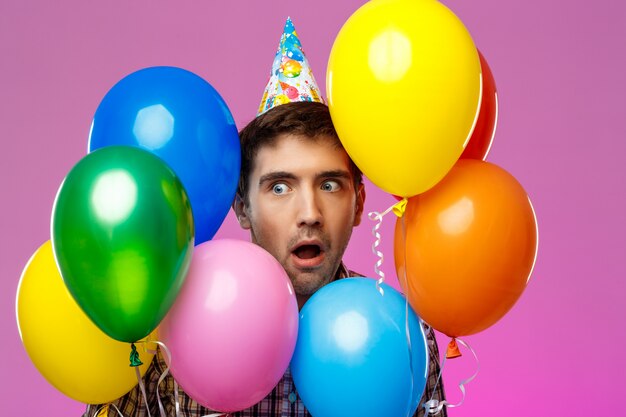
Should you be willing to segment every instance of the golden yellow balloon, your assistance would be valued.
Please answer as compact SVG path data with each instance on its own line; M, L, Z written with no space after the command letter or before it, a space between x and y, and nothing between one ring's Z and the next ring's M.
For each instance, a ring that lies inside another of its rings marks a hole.
M473 130L481 99L481 67L477 51L469 33L461 21L445 5L433 0L378 0L365 4L350 17L337 36L330 55L327 76L327 90L331 115L340 138L347 152L367 177L384 190L395 195L407 197L424 192L441 180L459 158Z
M56 388L69 397L81 402L93 404L108 403L122 396L132 389L137 383L134 369L129 366L131 344L116 341L105 334L92 323L78 306L67 290L55 262L50 240L41 246L30 259L22 274L18 288L16 302L17 321L23 344L32 362L43 376ZM139 367L142 377L153 358L141 345L137 345L140 359L144 364ZM151 334L149 338L155 339L155 334Z

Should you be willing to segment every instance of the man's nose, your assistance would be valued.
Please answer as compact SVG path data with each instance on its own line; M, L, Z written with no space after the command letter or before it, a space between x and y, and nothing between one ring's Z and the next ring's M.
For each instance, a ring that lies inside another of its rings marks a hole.
M298 204L298 226L319 226L323 225L323 215L315 191L311 189L304 189L299 193Z

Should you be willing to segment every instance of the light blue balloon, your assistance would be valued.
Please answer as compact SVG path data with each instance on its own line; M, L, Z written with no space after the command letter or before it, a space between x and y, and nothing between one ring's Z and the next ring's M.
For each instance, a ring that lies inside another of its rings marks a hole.
M404 297L390 286L383 284L384 296L379 293L374 280L365 278L345 278L332 283L317 291L301 310L298 338L291 366L291 370L298 393L304 404L314 417L379 416L399 417L412 416L415 412L425 387L428 369L428 352L425 335L416 314L408 307L408 320L411 345L410 351L405 328L406 318L406 302Z
M196 245L212 238L222 223L234 198L240 171L240 147L237 130L232 116L224 100L208 82L191 72L177 67L150 67L132 73L115 84L102 100L94 116L89 141L89 151L112 145L124 145L138 147L149 151L164 160L177 175L185 188L189 197L194 217Z

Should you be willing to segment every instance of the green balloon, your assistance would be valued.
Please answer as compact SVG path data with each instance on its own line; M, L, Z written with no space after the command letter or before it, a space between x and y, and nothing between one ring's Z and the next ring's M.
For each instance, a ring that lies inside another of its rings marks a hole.
M182 285L190 263L194 242L194 230L191 206L183 185L174 173L161 159L146 151L136 148L112 145L86 155L68 174L61 186L54 205L52 217L52 240L55 257L65 283L77 303L98 327L114 339L125 342L134 342L143 338L156 328L172 305Z

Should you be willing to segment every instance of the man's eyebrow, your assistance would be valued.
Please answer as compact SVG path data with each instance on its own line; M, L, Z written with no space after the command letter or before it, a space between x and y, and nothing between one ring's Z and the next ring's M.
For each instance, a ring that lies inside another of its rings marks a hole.
M316 178L335 178L348 179L348 180L352 178L351 173L345 170L330 170L328 171L324 171L317 174L316 173Z
M293 181L297 177L292 173L284 171L273 171L268 173L261 176L259 180L259 187L265 183L283 179L292 179Z

